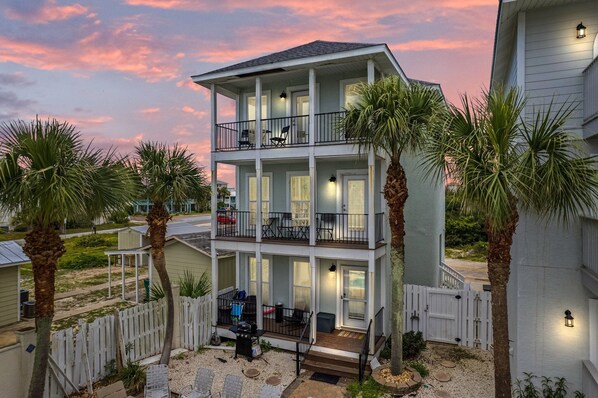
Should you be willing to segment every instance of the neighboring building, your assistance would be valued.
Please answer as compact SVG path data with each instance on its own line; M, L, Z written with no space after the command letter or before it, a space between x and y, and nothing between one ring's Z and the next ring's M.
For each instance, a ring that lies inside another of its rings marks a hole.
M13 241L0 242L0 327L18 322L20 318L20 265L29 263L30 259L25 255L20 245Z
M175 204L172 200L165 204L166 209L170 213L188 213L197 211L197 201L194 199L188 199L183 203ZM138 199L133 202L133 214L146 214L150 211L153 206L153 202L148 199Z
M509 329L512 351L512 378L522 377L524 372L532 372L537 376L565 377L572 391L583 387L587 397L598 397L598 271L598 220L595 215L581 218L566 226L555 223L546 224L534 217L521 214L512 249L511 277L509 284ZM502 0L500 4L497 24L492 73L492 85L502 84L520 87L529 99L524 115L530 117L547 106L554 98L556 107L567 101L579 102L567 127L584 139L594 154L598 154L598 23L598 3L594 0ZM565 310L570 310L574 318L574 327L564 327ZM586 26L585 37L578 37L577 25Z
M212 212L212 250L233 250L236 254L236 288L247 292L250 298L246 308L250 316L275 344L294 349L295 343L277 336L297 338L304 326L316 343L310 352L325 351L355 357L355 347L361 348L362 340L339 337L339 330L350 329L358 335L372 325L369 344L372 353L381 336L389 333L390 299L389 234L385 203L381 194L388 162L380 152L360 155L354 141L335 127L348 103L356 100L355 85L394 74L409 82L387 45L315 41L311 43L192 77L194 82L211 90L212 150L211 160L212 180L216 179L218 167L223 164L234 166L236 173L236 211ZM444 197L442 185L424 182L413 158L404 156L410 195L406 210L406 282L434 286L438 283L439 265L443 251ZM222 296L217 300L214 316L222 334L227 335L232 296ZM236 101L237 120L221 122L217 120L217 93ZM321 330L330 321L335 337L331 343L330 334L316 333L316 318ZM278 302L285 308L278 314L273 308ZM216 188L213 184L212 209L216 203ZM218 269L218 263L213 259L213 270Z

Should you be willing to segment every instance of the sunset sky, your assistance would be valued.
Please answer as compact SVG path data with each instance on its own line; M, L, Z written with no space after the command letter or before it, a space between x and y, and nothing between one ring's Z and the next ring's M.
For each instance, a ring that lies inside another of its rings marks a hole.
M139 140L160 140L188 145L202 165L209 166L209 91L192 84L189 76L317 40L375 43L387 43L408 77L440 83L449 101L456 102L459 93L467 92L476 95L489 84L489 79L498 0L263 0L109 0L95 1L29 0L3 0L0 12L0 121L51 117L75 123L85 137L102 146L117 146L120 152L128 154ZM219 178L234 183L231 170L219 171ZM220 121L234 121L234 113L224 112Z

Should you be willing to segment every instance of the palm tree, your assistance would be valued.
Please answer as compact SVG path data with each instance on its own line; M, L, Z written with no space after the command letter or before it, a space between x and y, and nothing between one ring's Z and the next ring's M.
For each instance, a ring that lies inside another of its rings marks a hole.
M356 140L363 154L372 151L385 153L389 160L384 190L384 197L388 203L391 234L392 315L391 330L392 335L391 358L391 373L396 375L402 372L403 290L403 280L405 264L404 237L405 233L404 218L404 209L408 194L406 174L401 164L401 156L407 152L416 153L421 149L428 131L435 129L445 109L443 97L439 91L433 88L415 83L408 85L398 77L392 76L372 83L359 85L357 90L360 98L357 104L350 106L339 127L344 130L346 135Z
M108 214L122 209L131 202L133 195L130 173L123 163L116 159L112 151L106 153L83 144L81 137L72 125L54 120L43 122L37 119L29 123L18 121L0 124L0 210L13 212L30 226L31 230L25 236L24 252L28 255L32 263L36 304L35 320L37 339L32 377L29 392L30 398L43 396L50 344L50 330L54 313L55 274L59 258L65 253L64 243L55 227L67 218L95 217Z
M596 180L596 159L586 155L579 143L580 139L563 128L574 107L566 104L555 110L552 104L544 111L535 113L532 120L523 120L521 116L527 103L516 89L497 88L485 93L482 101L470 101L466 95L462 97L462 109L452 106L446 134L434 136L426 152L426 161L430 172L442 173L443 168L459 181L462 209L479 212L484 218L489 243L488 272L492 288L492 311L496 397L511 397L511 383L509 351L507 296L511 257L510 251L520 212L531 213L545 219L556 218L561 221L569 220L583 210L593 208L598 198L598 186Z
M153 205L146 218L148 226L153 264L159 275L161 284L167 300L167 321L163 348L160 361L161 364L168 364L172 345L174 322L174 306L171 283L166 268L164 252L167 224L171 217L165 205L171 201L176 205L183 203L189 198L201 199L205 194L207 188L205 175L202 167L198 166L194 160L194 154L187 152L186 148L175 145L171 148L165 144L153 142L142 142L135 148L135 158L130 165L138 177L139 187L142 192L142 196L150 199Z

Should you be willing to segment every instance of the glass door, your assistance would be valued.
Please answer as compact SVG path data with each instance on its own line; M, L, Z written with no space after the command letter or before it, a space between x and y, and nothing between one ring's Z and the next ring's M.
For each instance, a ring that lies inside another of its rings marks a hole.
M357 242L367 242L367 183L367 176L352 175L350 176L345 176L343 182L343 229L346 240Z
M363 267L341 266L342 276L341 280L342 286L341 306L342 310L342 326L361 329L366 329L367 311L368 283L367 268Z
M294 136L292 142L295 143L308 143L307 134L308 129L309 101L309 95L308 91L301 91L299 92L293 92L292 97L292 116L297 117L293 119L293 127L292 131Z

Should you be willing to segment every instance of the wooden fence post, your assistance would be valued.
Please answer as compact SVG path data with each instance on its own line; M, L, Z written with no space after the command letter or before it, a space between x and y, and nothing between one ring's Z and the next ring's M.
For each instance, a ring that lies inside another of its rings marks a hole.
M174 321L173 336L173 340L172 349L181 348L181 339L180 316L181 307L180 292L180 287L177 285L173 285L172 290L174 305Z
M125 352L123 344L122 331L121 327L120 314L118 309L114 309L114 322L116 353L116 368L118 372L123 368L124 364Z

